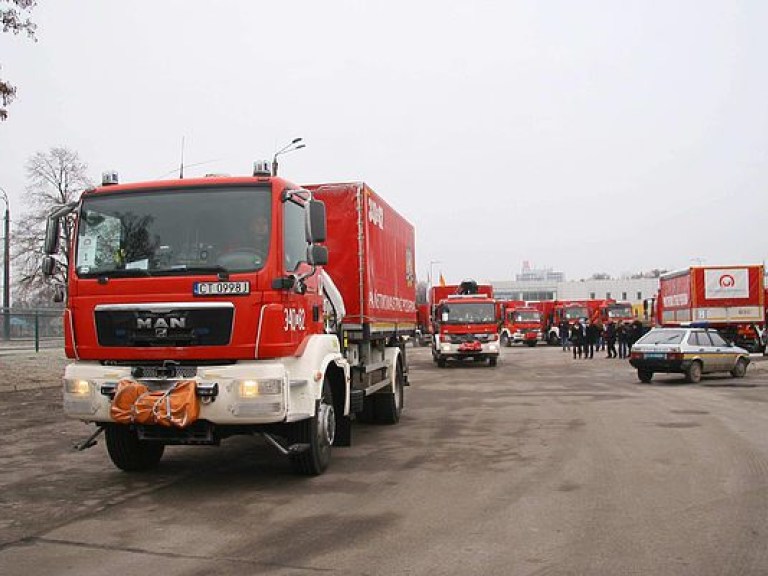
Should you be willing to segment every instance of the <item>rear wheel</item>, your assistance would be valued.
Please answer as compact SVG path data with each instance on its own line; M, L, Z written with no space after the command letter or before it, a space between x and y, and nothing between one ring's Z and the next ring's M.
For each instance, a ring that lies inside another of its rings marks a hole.
M446 359L443 357L439 357L441 356L437 357L437 364L439 368L444 368L446 365Z
M696 383L700 382L702 373L702 367L700 362L694 361L685 372L685 376L688 383Z
M652 371L644 370L638 370L637 375L638 375L638 379L643 383L650 383L653 377L653 373Z
M747 367L747 362L743 358L739 358L736 364L730 373L735 378L742 378L746 375Z
M374 406L375 418L378 423L387 424L398 424L404 404L404 378L402 369L400 363L397 361L394 385L394 392L385 394L376 394L372 397L375 401Z
M296 473L309 476L316 476L322 474L330 464L331 450L335 436L336 424L336 417L330 385L326 378L324 382L322 396L317 405L316 414L311 418L295 423L293 439L295 443L308 444L308 448L301 452L290 457L292 467Z
M156 468L160 461L164 452L165 444L139 440L136 430L126 425L108 425L105 430L106 444L109 456L115 466L126 472L139 472Z

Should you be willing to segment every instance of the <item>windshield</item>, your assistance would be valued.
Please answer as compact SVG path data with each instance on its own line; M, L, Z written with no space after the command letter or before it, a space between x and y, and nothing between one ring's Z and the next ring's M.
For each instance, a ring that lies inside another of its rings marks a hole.
M447 323L492 323L496 321L495 309L495 305L491 303L452 303L444 306L442 312L447 314Z
M658 344L680 344L685 334L685 330L652 330L636 342L639 344L647 344L651 345Z
M514 312L512 320L515 322L523 322L540 323L540 313L537 311L526 311L524 312Z
M627 318L632 317L632 313L631 306L612 306L607 309L608 317L611 318Z
M588 311L586 307L569 307L564 310L564 317L569 320L573 320L577 319L586 318L589 316Z
M212 271L248 271L261 269L269 251L271 211L271 191L269 186L159 190L88 197L83 200L79 221L76 269L79 276L178 274Z

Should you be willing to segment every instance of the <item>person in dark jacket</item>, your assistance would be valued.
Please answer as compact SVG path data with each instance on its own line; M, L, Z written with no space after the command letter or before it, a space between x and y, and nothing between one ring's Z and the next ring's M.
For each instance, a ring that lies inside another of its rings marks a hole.
M604 332L604 336L605 342L607 346L607 358L617 358L616 341L617 334L616 331L616 326L613 320L609 320L605 327Z
M567 319L563 318L558 325L558 329L562 346L562 350L565 351L570 348L570 325Z
M618 344L619 344L618 357L621 358L625 358L629 357L628 340L628 326L624 323L619 323L616 329Z
M578 319L574 323L570 330L570 337L573 353L573 358L576 359L577 355L580 359L582 356L582 348L585 336L583 327Z
M599 335L599 330L596 324L587 320L585 329L584 359L592 359L594 356L594 351L598 341Z

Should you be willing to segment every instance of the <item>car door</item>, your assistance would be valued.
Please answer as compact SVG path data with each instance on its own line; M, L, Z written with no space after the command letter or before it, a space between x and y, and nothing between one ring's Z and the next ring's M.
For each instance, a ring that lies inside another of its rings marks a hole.
M690 334L689 341L695 355L701 359L702 363L703 372L710 372L718 369L717 364L717 360L712 342L708 334L703 331L695 331Z
M708 334L712 341L717 359L718 370L729 371L734 367L737 356L732 349L721 335L714 331L709 331Z

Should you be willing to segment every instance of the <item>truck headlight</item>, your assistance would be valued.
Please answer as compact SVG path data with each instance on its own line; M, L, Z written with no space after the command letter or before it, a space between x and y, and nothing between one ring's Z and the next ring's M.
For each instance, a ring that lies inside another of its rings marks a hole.
M266 395L278 395L282 394L282 385L283 383L281 379L252 379L250 380L242 380L238 382L238 388L240 397L246 399L251 399Z
M92 384L90 381L81 379L64 379L64 388L66 393L81 397L85 397L90 396Z

